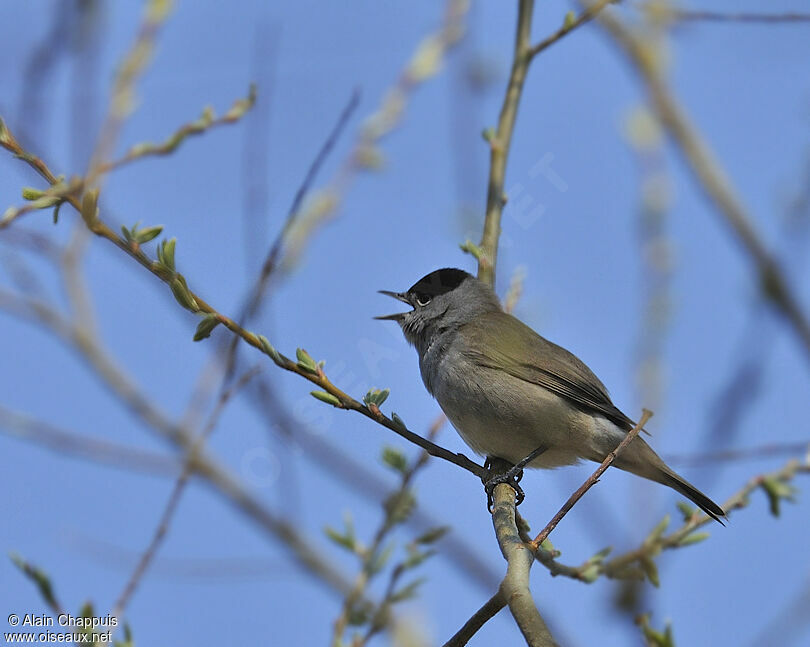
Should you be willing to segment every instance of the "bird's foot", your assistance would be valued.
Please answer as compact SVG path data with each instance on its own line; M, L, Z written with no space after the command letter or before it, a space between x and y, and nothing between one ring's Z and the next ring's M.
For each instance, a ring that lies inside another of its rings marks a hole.
M484 466L490 473L489 477L484 481L484 485L487 496L487 502L488 510L492 510L493 500L492 495L496 486L504 482L512 487L515 492L516 500L515 505L518 506L525 498L525 494L519 484L523 476L523 468L546 450L544 446L539 447L526 457L506 470L493 474L493 462L506 463L501 459L487 456Z

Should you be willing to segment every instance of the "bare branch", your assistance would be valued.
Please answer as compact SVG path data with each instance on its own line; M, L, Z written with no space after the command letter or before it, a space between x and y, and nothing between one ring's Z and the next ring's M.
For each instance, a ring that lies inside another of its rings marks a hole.
M494 286L501 218L506 199L504 192L505 173L511 142L524 83L532 57L530 40L534 4L534 0L521 0L519 4L517 26L512 67L496 130L488 136L490 151L490 166L485 219L478 257L478 278Z
M113 443L102 439L67 431L6 408L0 405L0 431L12 437L41 444L62 455L67 452L92 461L125 469L160 475L176 474L179 464L175 458Z
M570 497L544 528L532 541L530 545L533 550L537 550L562 519L592 486L596 484L601 476L637 435L652 416L652 412L644 409L641 418L634 428L629 432L614 450L610 452L595 471Z
M608 5L620 2L622 0L599 0L586 8L577 16L569 20L567 17L563 25L558 30L535 45L529 51L530 57L534 57L567 35L581 26L589 22L604 8Z
M510 485L503 483L496 486L493 495L493 523L500 548L508 564L506 575L500 586L501 597L508 605L528 645L535 647L557 646L533 600L529 585L529 572L534 559L532 551L528 545L523 542L518 533L515 517L515 492ZM493 611L494 604L487 609Z
M462 647L467 644L472 637L492 618L506 605L500 590L491 597L463 626L460 630L443 645L443 647Z
M707 144L667 86L657 56L650 52L654 44L643 41L641 37L610 12L601 12L599 22L621 47L645 84L654 112L686 160L689 171L723 218L754 263L763 294L769 298L792 326L806 352L810 357L810 323L803 312L798 301L790 289L776 260L769 251L755 227L749 213L742 205L733 187Z
M167 533L186 486L192 474L194 455L200 451L217 424L222 412L234 393L241 389L259 370L255 368L246 372L233 387L223 392L206 425L188 450L188 455L180 475L177 480L151 540L135 567L117 600L112 611L112 615L117 618L121 618L128 603L155 556Z
M793 12L768 14L768 13L735 12L729 13L682 9L672 7L666 9L668 17L674 20L686 22L694 21L711 22L761 23L767 24L790 23L799 23L810 22L810 14Z

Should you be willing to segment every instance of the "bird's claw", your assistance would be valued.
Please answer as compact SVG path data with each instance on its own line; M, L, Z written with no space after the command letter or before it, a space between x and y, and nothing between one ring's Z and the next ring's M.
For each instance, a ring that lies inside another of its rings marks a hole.
M519 484L523 476L523 468L519 465L515 465L505 472L491 476L485 481L484 485L487 496L487 504L488 510L492 511L493 501L493 493L496 486L503 483L510 485L515 492L516 500L515 506L520 505L525 498L525 494ZM489 458L484 466L489 470Z
M505 483L511 486L515 492L516 500L515 505L517 506L525 500L525 495L519 484L523 476L523 468L544 452L547 448L544 446L540 446L523 459L516 464L512 466L507 470L491 476L493 462L492 457L487 456L483 467L490 472L489 478L484 483L485 490L487 494L487 503L488 509L491 513L493 502L493 494L495 486L502 483ZM495 459L503 464L502 459Z

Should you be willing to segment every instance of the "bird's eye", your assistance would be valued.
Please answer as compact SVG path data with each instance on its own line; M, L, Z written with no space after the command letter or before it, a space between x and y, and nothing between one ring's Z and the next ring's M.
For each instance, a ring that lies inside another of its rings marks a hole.
M417 295L416 298L416 303L421 307L423 307L429 304L432 298L428 295Z

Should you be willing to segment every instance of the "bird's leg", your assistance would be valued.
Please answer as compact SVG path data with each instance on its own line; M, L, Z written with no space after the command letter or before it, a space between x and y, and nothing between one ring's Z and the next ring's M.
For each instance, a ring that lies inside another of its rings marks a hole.
M490 511L492 506L492 495L496 485L503 483L510 485L515 491L516 495L516 506L520 504L525 498L525 494L519 484L523 476L523 468L544 452L547 448L544 446L540 446L524 458L504 471L498 470L498 473L493 474L498 467L503 467L503 464L509 464L501 458L487 456L484 466L489 472L488 478L484 482L485 490L487 494L487 504Z

